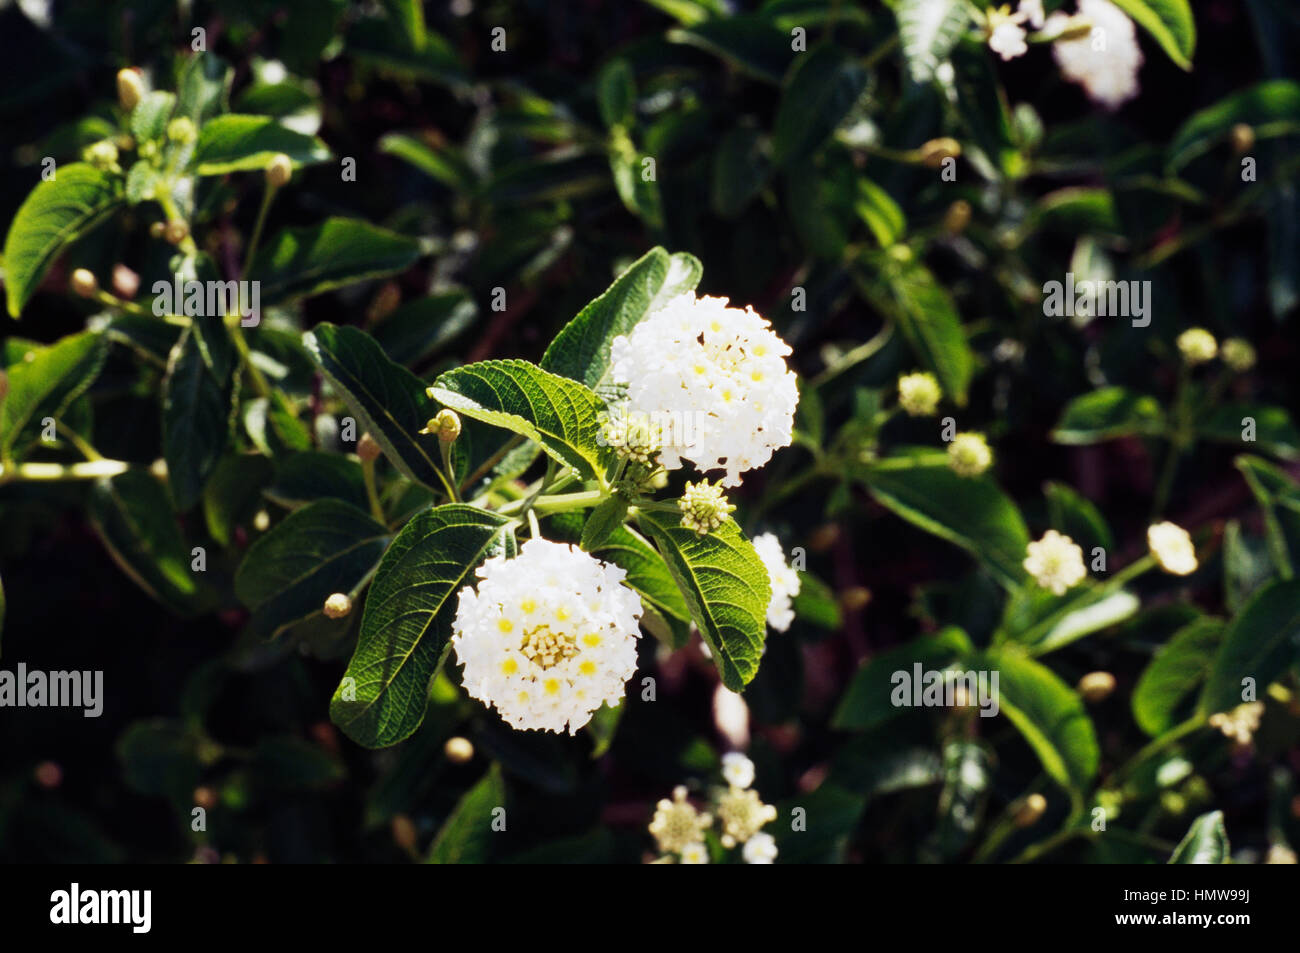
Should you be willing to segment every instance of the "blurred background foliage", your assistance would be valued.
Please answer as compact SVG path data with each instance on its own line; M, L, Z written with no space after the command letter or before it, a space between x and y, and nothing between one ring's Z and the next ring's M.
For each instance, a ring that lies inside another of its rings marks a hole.
M810 833L777 832L784 862L1006 859L1046 837L1070 806L1052 796L1042 829L999 831L1026 791L1042 784L1039 758L1011 724L921 709L879 717L854 704L853 674L863 660L905 645L941 660L947 624L987 646L1006 607L986 540L968 541L980 560L896 516L901 504L873 472L875 446L939 445L936 421L879 417L899 373L927 365L939 375L960 428L989 434L998 484L1035 535L1072 521L1122 566L1141 555L1167 436L1140 415L1077 403L1104 384L1170 402L1177 378L1176 334L1194 325L1254 342L1258 365L1229 382L1229 399L1283 410L1256 450L1273 462L1236 462L1241 442L1203 420L1157 511L1192 530L1204 556L1194 577L1143 581L1141 607L1054 654L1051 668L1069 686L1092 669L1114 672L1119 689L1090 709L1104 774L1148 742L1129 705L1155 650L1197 618L1231 615L1279 566L1277 547L1299 554L1296 409L1300 90L1294 83L1300 15L1286 0L1197 2L1193 68L1184 71L1144 32L1140 96L1116 113L1094 107L1041 50L1004 64L975 38L899 35L911 3L542 0L350 3L339 0L106 1L0 4L0 206L7 221L36 182L43 156L69 161L112 130L117 69L137 64L168 89L189 59L192 27L207 30L206 76L226 88L231 111L270 115L356 162L356 182L343 180L337 160L304 167L276 202L266 234L343 215L421 240L416 265L277 309L256 346L282 366L284 390L307 402L316 392L314 369L290 341L321 320L361 326L419 376L488 356L538 358L557 330L652 244L692 253L705 264L700 291L756 306L791 344L804 387L797 441L739 491L741 525L807 550L811 574L790 632L770 635L763 667L748 692L759 789L767 801L808 809ZM654 803L682 781L714 774L724 742L712 725L713 669L695 647L644 661L660 680L657 703L631 693L607 754L602 740L514 733L440 677L420 732L392 750L358 749L329 723L326 704L351 647L349 626L316 625L269 643L251 636L228 584L259 510L294 496L254 464L223 476L249 492L222 521L193 508L180 520L186 541L208 540L214 591L160 606L112 563L101 540L115 532L85 484L0 486L0 566L8 599L4 666L105 670L106 709L98 720L73 711L6 710L0 788L0 859L11 860L395 861L417 856L495 760L504 766L511 825L490 847L493 860L642 860ZM1053 859L1163 861L1196 814L1218 807L1237 848L1297 844L1298 706L1273 698L1253 754L1233 753L1216 733L1189 740L1181 763L1138 779L1121 836L1064 843ZM135 209L68 250L18 323L3 317L3 333L47 343L82 329L92 308L61 292L72 269L130 263L146 288L169 273L167 252ZM146 465L159 456L159 369L116 346L94 387L94 445L107 456ZM1151 327L1105 318L1086 323L1043 316L1041 285L1066 273L1153 282ZM209 179L200 200L212 257L237 260L257 212L255 176ZM915 152L941 136L962 144L952 182ZM1241 182L1231 127L1252 125L1258 182ZM479 752L467 765L451 762L442 744L467 735ZM210 808L206 834L189 830L196 787ZM793 29L808 31L808 53L791 51ZM489 308L495 288L506 289L506 311ZM1295 691L1295 660L1279 681Z

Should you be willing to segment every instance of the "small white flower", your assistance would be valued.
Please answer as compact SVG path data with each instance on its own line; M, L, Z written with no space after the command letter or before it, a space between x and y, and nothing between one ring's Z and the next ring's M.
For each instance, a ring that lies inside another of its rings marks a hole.
M730 752L722 756L722 775L731 787L743 789L748 788L753 783L755 775L755 768L753 762L743 754L736 752Z
M948 448L948 460L950 468L962 477L977 477L989 469L993 459L992 452L983 433L956 433Z
M1083 579L1086 574L1082 549L1069 537L1049 529L1039 541L1028 543L1027 556L1023 563L1025 570L1039 585L1052 591L1055 595L1060 596Z
M662 799L658 802L654 816L648 828L660 851L666 853L682 853L698 843L711 826L713 819L711 815L698 812L687 798L687 789L679 784L672 792L672 800Z
M1166 521L1149 527L1147 535L1150 550L1163 570L1176 575L1187 575L1195 571L1198 565L1194 547L1187 531L1173 523Z
M1064 78L1083 86L1089 97L1113 110L1138 94L1139 88L1137 75L1143 59L1133 22L1108 0L1078 0L1079 13L1093 25L1090 33L1081 37L1058 40L1053 45L1054 56ZM1047 32L1056 32L1066 28L1071 19L1065 14L1056 11L1047 20Z
M1005 61L1021 56L1027 52L1026 32L1018 23L1011 19L1003 19L992 28L988 40L988 46Z
M933 416L942 396L940 385L934 375L928 372L916 372L901 376L898 381L898 391L900 407L910 416Z
M1045 14L1041 0L1021 0L1018 6L1018 11L1034 29L1042 29L1045 22Z
M754 834L745 844L742 853L745 862L751 864L773 864L778 852L775 841L771 834L763 833Z
M659 464L671 471L689 460L701 473L724 468L723 486L738 486L743 472L766 464L775 449L790 445L798 396L795 376L784 360L792 350L752 308L729 308L727 298L694 296L690 291L669 300L665 306L636 325L630 335L618 335L611 344L612 378L627 387L625 410L672 423L663 432Z
M719 732L734 748L742 750L748 746L750 739L749 725L750 717L748 705L740 694L730 691L720 681L715 688L712 705L714 722ZM707 650L707 643L700 642L703 648Z
M697 842L686 845L681 852L681 864L705 864L709 863L709 857L707 847L702 842Z
M1190 366L1194 366L1211 361L1218 355L1218 344L1214 336L1208 331L1200 327L1189 329L1181 333L1176 340L1176 344L1185 362Z
M794 619L792 600L800 591L801 583L798 572L789 566L778 538L773 533L763 533L751 541L768 574L772 592L766 615L768 624L777 631L786 632Z
M635 672L641 601L624 583L625 570L598 560L575 547L540 539L529 539L514 559L495 556L478 568L478 590L468 586L461 590L452 640L468 694L496 708L504 720L515 728L576 732L604 702L615 707L623 697L625 681Z

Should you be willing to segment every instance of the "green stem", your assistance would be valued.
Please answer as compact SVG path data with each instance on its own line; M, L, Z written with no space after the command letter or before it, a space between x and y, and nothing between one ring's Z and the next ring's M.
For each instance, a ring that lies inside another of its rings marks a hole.
M451 442L439 439L441 461L447 477L446 482L453 502L461 502L459 490L455 482L455 474L451 456Z
M246 279L249 268L259 244L261 235L269 209L274 197L276 190L268 180L265 184L263 195L254 227L246 252L240 276Z
M471 487L480 479L494 468L509 452L524 442L525 438L520 435L514 435L511 439L470 474L461 484L461 490Z
M97 450L65 424L57 419L55 423L57 432L61 433L88 461L101 461L105 459Z
M377 493L375 475L375 459L362 459L362 466L364 483L372 514L379 523L385 523L384 510Z
M1182 723L1166 732L1149 743L1111 774L1106 783L1106 788L1117 789L1132 773L1141 764L1203 726L1205 722L1204 716L1195 715Z
M543 495L527 500L516 501L501 508L498 512L502 515L510 515L534 508L544 514L550 514L594 507L604 500L608 494L605 490L596 489L569 494L551 495Z
M874 337L849 351L831 366L825 369L810 381L810 386L815 389L820 387L837 376L868 359L883 348L887 344L893 333L893 325L887 323Z
M251 351L244 336L238 312L232 321L228 321L227 325L232 339L241 358L241 362L251 378L255 392L261 397L268 398L272 397L272 390L262 373L253 363Z
M78 463L68 464L40 463L32 462L0 467L0 484L13 480L38 481L55 481L89 479L115 476L128 470L131 465L123 461L100 459Z

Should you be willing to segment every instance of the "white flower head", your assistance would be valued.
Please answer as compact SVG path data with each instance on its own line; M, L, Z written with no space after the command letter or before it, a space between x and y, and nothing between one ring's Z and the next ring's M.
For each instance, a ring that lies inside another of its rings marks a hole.
M933 416L942 396L940 385L934 375L928 372L916 372L900 376L898 383L899 406L910 416Z
M512 560L496 555L478 568L478 589L468 586L461 590L452 640L468 694L496 708L504 720L514 728L577 732L601 704L617 705L623 697L625 681L635 672L641 599L624 584L625 570L598 560L575 547L540 539L529 539Z
M1058 596L1081 581L1086 575L1082 549L1069 537L1049 529L1039 541L1029 543L1023 566L1039 585L1050 590Z
M977 477L984 473L992 465L993 459L992 452L983 433L957 433L948 445L948 460L950 468L963 477Z
M722 773L724 778L731 787L742 789L749 788L755 777L755 768L753 762L743 754L738 752L730 752L722 756Z
M1026 31L1018 22L1009 18L1001 18L991 29L988 39L988 46L1005 61L1021 56L1027 52Z
M674 789L672 800L662 799L658 802L654 816L648 828L661 852L668 853L684 853L694 845L699 843L712 824L712 815L701 813L687 799L687 789L679 785Z
M1089 98L1113 110L1138 94L1139 88L1137 74L1143 62L1134 24L1122 11L1107 0L1078 0L1079 14L1091 22L1092 28L1088 35L1057 40L1053 45L1054 56L1064 78L1083 86ZM1054 32L1065 29L1070 19L1067 15L1057 12L1047 19L1047 31Z
M1163 570L1176 575L1187 575L1195 571L1198 565L1194 547L1187 531L1173 523L1166 521L1149 527L1147 537L1150 550Z
M777 818L777 811L774 806L763 803L757 791L731 786L718 798L716 810L723 832L720 839L724 847L729 849L740 843L745 843L758 833L763 826Z
M751 837L745 844L742 851L743 858L747 864L773 864L778 853L775 839L768 833L758 833Z
M705 864L709 863L709 857L707 848L705 844L701 842L695 842L682 847L680 863L685 864Z
M778 538L773 533L765 533L755 537L751 541L768 574L772 592L766 615L768 624L777 631L785 632L795 618L791 600L800 592L801 582L798 572L789 566Z
M744 750L750 743L750 714L748 706L742 695L731 691L720 682L715 687L712 703L714 724L718 731L733 748ZM702 649L707 649L707 643L701 642Z
M1042 29L1045 22L1045 15L1042 0L1020 0L1018 11L1034 29Z
M743 472L766 464L774 450L790 444L798 396L795 376L784 360L792 350L752 308L729 308L727 298L696 296L690 291L669 300L665 306L637 324L630 334L616 337L611 347L613 381L626 385L626 411L673 421L664 436L658 463L671 471L689 460L701 473L724 468L723 486L738 486Z
M1194 366L1212 361L1218 354L1218 343L1212 334L1203 328L1190 328L1179 334L1176 344L1185 362L1190 366Z

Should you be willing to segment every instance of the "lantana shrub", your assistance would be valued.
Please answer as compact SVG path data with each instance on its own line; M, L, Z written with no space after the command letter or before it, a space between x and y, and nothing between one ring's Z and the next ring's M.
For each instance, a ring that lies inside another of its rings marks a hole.
M100 670L117 768L98 805L170 805L173 840L138 850L88 803L61 805L87 832L74 858L332 859L308 802L336 805L344 859L784 864L833 860L1185 862L1295 861L1300 723L1300 433L1296 429L1297 144L1300 88L1276 55L1299 27L1281 4L1203 15L1256 24L1262 74L1201 83L1206 22L1184 0L826 3L556 5L573 36L549 36L538 11L330 2L260 22L254 5L227 1L174 15L183 48L144 35L140 62L116 60L73 123L31 134L2 254L8 324L0 383L0 570L10 597L3 667ZM125 642L111 657L49 652L68 618L35 576L58 566L40 532L64 524L68 566L128 592L94 626L190 646L167 656L169 690L152 697ZM26 741L10 771L15 818L43 818L64 770ZM49 857L48 844L0 818L0 858ZM94 21L0 16L49 38L86 33ZM284 848L278 825L302 821L311 846ZM11 677L0 699L37 697ZM24 719L68 699L41 694Z

